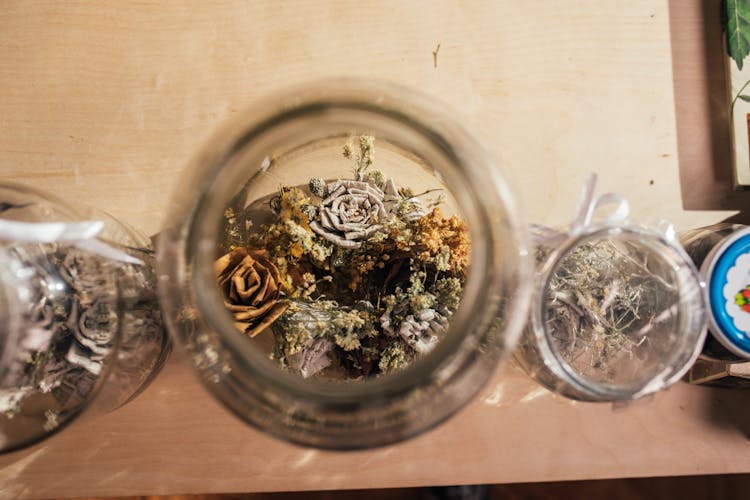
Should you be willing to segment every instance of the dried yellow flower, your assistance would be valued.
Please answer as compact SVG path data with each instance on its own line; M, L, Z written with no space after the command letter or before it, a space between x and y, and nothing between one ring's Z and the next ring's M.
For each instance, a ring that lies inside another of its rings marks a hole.
M441 267L445 266L447 261L448 268L455 273L463 273L468 265L470 250L470 240L466 224L455 215L446 219L439 208L435 208L428 214L417 220L414 238L417 248L417 253L420 259L425 262L433 262Z

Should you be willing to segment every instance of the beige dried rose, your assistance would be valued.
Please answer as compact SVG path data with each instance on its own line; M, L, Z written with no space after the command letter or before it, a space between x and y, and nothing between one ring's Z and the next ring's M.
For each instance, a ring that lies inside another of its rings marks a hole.
M218 283L224 295L226 307L233 315L237 328L251 337L258 334L280 316L288 306L288 302L280 300L279 273L275 265L265 257L264 252L240 247L219 258L214 265Z

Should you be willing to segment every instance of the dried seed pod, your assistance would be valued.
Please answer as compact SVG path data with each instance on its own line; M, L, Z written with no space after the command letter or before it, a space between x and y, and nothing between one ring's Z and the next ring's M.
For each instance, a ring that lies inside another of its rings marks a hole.
M215 270L219 286L224 294L226 307L232 313L237 328L252 337L256 335L273 322L288 306L288 302L279 300L279 273L275 265L266 258L263 252L240 247L218 259L215 263Z

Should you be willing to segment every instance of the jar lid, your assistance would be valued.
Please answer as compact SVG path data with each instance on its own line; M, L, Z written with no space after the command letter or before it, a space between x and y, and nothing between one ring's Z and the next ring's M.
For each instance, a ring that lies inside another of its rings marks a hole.
M735 355L750 359L750 227L731 234L713 249L704 262L701 271L706 281L707 302L709 306L709 319L710 331L721 344Z

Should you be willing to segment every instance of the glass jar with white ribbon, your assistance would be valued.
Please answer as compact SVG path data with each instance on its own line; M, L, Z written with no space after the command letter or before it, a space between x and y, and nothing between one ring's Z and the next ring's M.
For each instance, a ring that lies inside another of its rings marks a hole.
M537 381L548 389L573 399L588 401L625 401L638 398L665 388L681 378L696 359L706 333L705 306L697 270L676 239L673 227L664 221L651 228L628 223L629 207L627 200L614 192L594 197L596 178L592 173L585 182L572 225L566 233L535 225L531 230L536 247L537 274L529 321L515 356L522 367Z
M0 187L0 452L6 452L33 444L68 424L96 399L97 410L104 411L115 409L139 393L159 370L170 350L156 299L152 252L146 238L102 212L70 205L47 194L17 185L2 183Z

